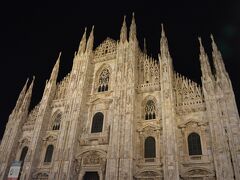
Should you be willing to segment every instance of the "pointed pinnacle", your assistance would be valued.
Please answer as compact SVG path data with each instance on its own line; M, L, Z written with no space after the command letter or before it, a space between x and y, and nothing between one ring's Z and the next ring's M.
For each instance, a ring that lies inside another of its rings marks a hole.
M198 39L200 46L202 46L202 42L201 37L198 37Z
M27 91L25 98L28 96L29 96L30 93L32 93L32 90L35 79L35 77L34 75L31 83Z
M16 103L15 109L18 109L20 107L25 95L27 88L27 86L29 79L28 77L19 95L18 99Z
M163 23L161 24L161 28L162 32L161 30L161 36L164 37L165 37L165 33Z
M204 46L203 48L201 37L198 37L198 39L200 46L200 51L201 55L203 53L205 53Z
M90 37L93 36L94 29L94 25L93 25L90 33Z
M31 85L34 83L35 79L35 75L33 75L33 79L32 80Z
M29 76L26 81L23 89L25 89L27 86L29 80Z
M132 23L135 23L135 16L133 11L132 16Z
M84 32L80 43L81 45L82 40L86 38L87 27L85 27Z
M124 15L123 23L121 28L120 35L120 40L121 42L125 42L127 39L127 31L126 20L126 16Z
M126 26L126 15L124 15L123 24L122 22L122 27L125 26Z
M213 36L211 33L210 37L212 41L212 47L213 51L218 51L218 49Z
M60 59L62 52L60 50L59 54L58 59Z

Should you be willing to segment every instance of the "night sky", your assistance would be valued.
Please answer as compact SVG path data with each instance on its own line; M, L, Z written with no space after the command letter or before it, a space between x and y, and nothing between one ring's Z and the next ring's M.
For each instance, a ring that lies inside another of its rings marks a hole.
M143 46L143 39L145 36L147 42L148 54L156 58L159 51L160 29L161 23L164 23L166 33L168 38L170 51L173 61L175 70L195 81L200 82L199 48L197 37L201 35L205 48L209 55L211 54L210 39L210 32L214 35L217 44L222 53L226 67L231 79L236 96L238 107L240 107L240 88L239 84L240 58L240 1L235 0L222 2L214 0L190 1L172 1L166 0L150 1L113 1L78 1L78 3L72 3L64 4L59 1L55 2L42 3L21 1L15 2L11 1L0 4L0 59L0 75L1 79L0 98L0 139L2 137L8 117L15 105L18 96L27 78L36 75L31 108L35 106L40 100L44 89L45 82L49 77L53 66L61 50L62 54L60 66L59 81L70 71L74 53L77 49L85 26L90 34L91 25L95 25L95 47L99 45L106 37L110 37L116 40L119 39L120 28L122 24L123 16L127 14L127 20L128 28L130 25L132 12L135 12L139 42L141 47Z

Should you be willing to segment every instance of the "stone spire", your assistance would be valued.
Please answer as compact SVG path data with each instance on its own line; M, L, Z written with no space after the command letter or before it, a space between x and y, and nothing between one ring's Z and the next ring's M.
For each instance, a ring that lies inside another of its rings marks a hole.
M93 24L92 28L89 38L88 38L86 51L88 52L93 50L94 38L94 26Z
M21 106L25 96L27 88L28 80L30 79L27 78L26 82L23 88L20 93L17 101L15 106L14 111L15 111L19 110L20 106Z
M35 80L35 76L33 76L33 79L29 87L23 100L23 102L20 108L21 112L28 112L29 107L31 100L33 85Z
M53 68L50 78L50 82L58 80L57 79L59 68L61 54L61 52L60 52L57 60Z
M126 20L126 16L124 16L124 18L121 30L120 35L120 42L125 43L123 42L127 41L127 31Z
M78 53L76 54L81 54L85 52L86 46L86 34L87 28L85 28L85 30L79 45Z
M161 36L160 45L160 49L161 57L166 57L166 58L170 56L168 45L168 41L166 36L165 33L164 28L162 23L161 25Z
M216 72L216 76L219 77L223 74L227 74L224 63L222 57L221 52L219 51L215 42L212 34L211 33L212 47L212 54L214 65Z
M136 32L136 26L134 14L133 12L132 16L132 20L130 28L129 40L135 41L136 39L137 41Z
M211 67L209 63L208 57L206 53L202 44L201 38L199 36L198 41L199 39L200 49L200 56L199 54L201 68L202 74L202 76L204 79L205 80L210 77L211 78L212 76Z

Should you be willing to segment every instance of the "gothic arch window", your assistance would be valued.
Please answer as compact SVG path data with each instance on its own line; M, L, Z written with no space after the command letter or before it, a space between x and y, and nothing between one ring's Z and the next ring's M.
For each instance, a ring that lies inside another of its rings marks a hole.
M95 133L102 132L103 125L103 121L104 117L103 113L100 112L96 113L93 117L91 131L91 133Z
M19 160L23 163L26 157L28 151L28 147L26 146L24 146L21 153L20 158Z
M52 145L48 145L47 149L46 150L44 161L44 162L49 163L52 161L53 152L54 150L54 146Z
M144 148L144 158L155 158L156 156L156 145L155 138L150 136L145 139Z
M149 120L156 119L156 109L155 104L153 100L148 100L145 107L145 120Z
M52 130L59 130L60 128L61 120L61 116L62 118L61 114L58 114L54 121L52 128Z
M202 155L202 153L201 142L199 134L198 134L194 132L194 133L189 134L188 139L188 143L189 155Z
M102 70L99 76L98 88L98 92L101 92L108 91L109 87L109 83L110 73L108 69L106 68Z

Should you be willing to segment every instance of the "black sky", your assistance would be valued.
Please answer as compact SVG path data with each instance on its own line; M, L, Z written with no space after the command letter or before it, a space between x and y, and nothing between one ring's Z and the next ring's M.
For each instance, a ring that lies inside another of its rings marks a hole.
M95 25L95 47L101 43L107 36L115 39L119 39L119 34L124 14L127 15L127 22L129 27L132 12L134 11L137 25L138 37L141 46L145 36L147 40L148 54L156 57L159 50L160 24L164 23L169 42L170 52L173 58L174 66L175 70L195 81L200 83L200 69L198 57L199 53L198 46L197 37L201 36L206 49L210 56L210 32L214 35L217 43L221 51L234 88L238 105L240 104L240 91L239 80L240 60L240 2L236 0L228 1L207 0L197 1L192 0L184 1L170 1L166 0L150 1L80 1L73 3L66 3L50 1L46 3L40 2L13 1L2 3L0 7L0 59L0 75L1 79L0 98L0 137L2 137L8 117L15 105L19 93L28 77L36 76L31 107L35 105L40 101L43 91L46 79L48 79L52 68L60 51L62 51L59 79L60 80L71 70L73 55L76 50L85 27L88 27L88 34L92 25Z

